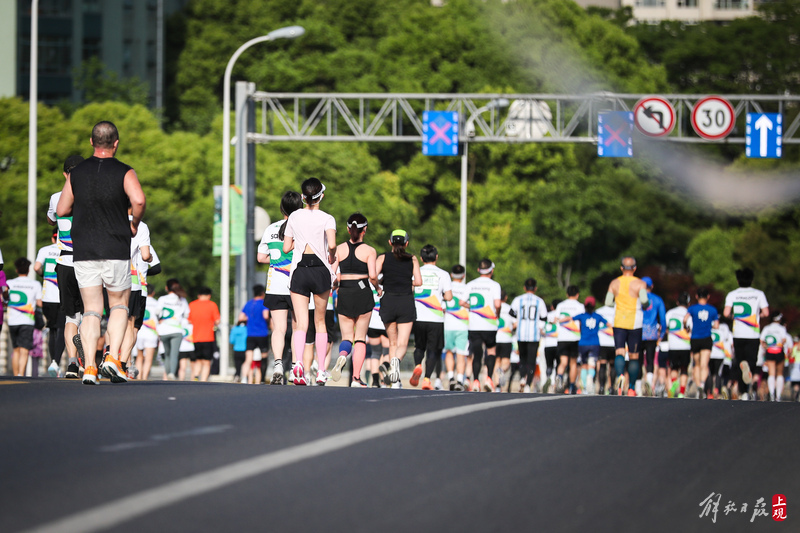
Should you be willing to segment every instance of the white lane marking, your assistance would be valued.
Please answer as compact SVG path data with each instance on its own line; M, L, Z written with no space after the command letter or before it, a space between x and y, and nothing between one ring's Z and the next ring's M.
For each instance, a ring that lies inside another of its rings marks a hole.
M493 409L536 402L577 399L588 396L574 395L560 395L486 402L424 413L387 421L362 428L348 431L278 451L265 454L191 476L106 503L42 525L28 531L38 533L87 533L111 528L134 518L185 500L261 474L374 439L433 422Z
M149 440L120 443L101 447L98 451L105 452L118 452L138 448L154 446L161 442L168 441L177 438L182 438L222 433L234 427L230 425L220 425L218 426L206 426L169 434L159 434L150 436Z
M461 393L447 392L443 392L439 393L434 393L424 394L410 395L395 397L391 397L379 399L370 399L362 400L363 402L374 403L387 401L391 401L407 399L423 398L442 397L451 397L460 395L471 394L465 392Z

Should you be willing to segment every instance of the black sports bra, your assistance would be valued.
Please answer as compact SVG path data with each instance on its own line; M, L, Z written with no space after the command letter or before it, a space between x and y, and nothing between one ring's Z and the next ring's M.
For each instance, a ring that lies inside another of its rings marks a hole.
M361 242L353 244L351 241L346 241L349 249L349 255L341 262L339 267L341 274L359 274L368 275L369 273L367 263L357 258L355 252L357 247L365 243Z

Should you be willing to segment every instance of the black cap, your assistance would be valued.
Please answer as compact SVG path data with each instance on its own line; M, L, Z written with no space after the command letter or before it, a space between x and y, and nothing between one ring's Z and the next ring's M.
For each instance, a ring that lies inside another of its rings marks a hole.
M68 173L80 163L85 159L80 155L71 155L65 160L63 168L63 172Z

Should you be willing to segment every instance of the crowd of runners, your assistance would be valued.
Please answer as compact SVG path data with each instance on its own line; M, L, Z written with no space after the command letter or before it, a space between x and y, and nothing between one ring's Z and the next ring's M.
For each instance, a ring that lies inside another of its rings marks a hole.
M745 267L735 272L739 288L729 293L721 310L708 304L709 290L700 287L695 294L681 293L670 310L653 291L652 279L636 277L636 259L623 257L619 276L610 283L602 305L573 285L549 305L537 295L537 280L528 278L513 301L493 278L496 265L483 258L470 276L464 264L446 271L437 266L438 250L430 243L422 247L418 257L408 251L409 234L400 228L388 235L389 252L381 253L363 241L369 224L365 214L355 212L346 220L347 239L337 245L336 219L321 209L326 189L319 179L304 180L300 192L286 192L279 203L283 218L266 229L257 250L257 260L268 265L266 286L254 286L254 298L243 307L230 336L238 382L321 386L348 373L351 387L402 387L400 368L413 335L413 368L407 386L458 391L523 392L742 399L798 400L800 393L800 347L787 332L779 313L771 313L764 293L752 287L753 272ZM166 280L162 297L156 299L152 279L161 268L144 221L145 198L134 169L114 158L120 138L115 126L105 120L92 128L92 157L70 156L64 163L65 188L51 196L46 220L55 227L51 244L40 249L32 269L43 278L44 287L34 278L27 258L15 260L16 278L6 281L0 258L0 288L7 303L14 375L24 375L30 350L37 348L37 330L48 327L49 374L96 385L100 373L115 383L149 378L156 356L162 359L164 379L208 379L218 354L215 331L221 320L209 288L202 288L191 304L178 279ZM271 373L266 367L272 351ZM786 381L793 385L784 395Z

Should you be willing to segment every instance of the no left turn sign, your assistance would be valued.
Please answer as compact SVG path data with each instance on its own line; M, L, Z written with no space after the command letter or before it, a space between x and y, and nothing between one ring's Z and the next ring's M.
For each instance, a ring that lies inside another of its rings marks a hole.
M652 137L661 137L669 135L672 131L675 125L675 109L665 98L652 96L641 99L634 107L634 118L635 124L638 130L645 135Z
M733 129L734 125L735 113L733 107L726 99L716 96L709 96L698 101L694 106L691 117L692 126L698 135L708 140L719 140L729 135Z

